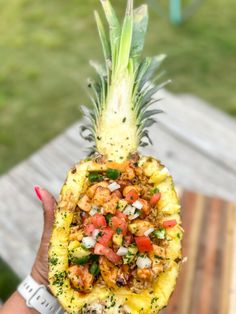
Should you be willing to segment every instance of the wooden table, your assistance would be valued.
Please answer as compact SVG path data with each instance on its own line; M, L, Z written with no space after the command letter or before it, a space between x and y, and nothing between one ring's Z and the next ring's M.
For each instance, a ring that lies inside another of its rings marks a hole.
M236 224L232 204L217 200L212 201L216 195L228 200L236 201L236 147L235 143L236 123L233 118L207 105L195 97L191 96L175 95L163 91L156 96L165 100L157 103L158 107L164 110L165 114L159 115L157 124L152 126L150 133L155 145L147 148L143 152L157 157L168 167L178 185L184 188L192 190L198 193L210 195L213 199L208 199L200 196L183 198L183 215L186 234L184 245L184 254L188 255L189 261L183 269L179 285L168 309L168 313L194 314L195 308L200 309L200 314L217 313L212 310L207 312L210 300L206 291L210 291L212 298L219 307L221 314L226 314L227 306L233 303L233 292L235 292L235 279L231 282L228 276L235 276L235 266L231 273L232 261L230 252L235 244L235 236L232 232L232 227ZM77 161L86 157L85 149L86 145L79 135L80 122L73 125L38 151L4 175L0 177L0 255L17 273L20 277L24 277L28 272L32 264L42 230L42 210L32 187L36 185L47 188L57 196L69 168ZM222 285L220 290L211 290L211 285ZM208 238L199 236L199 234L205 234L209 231ZM226 298L231 294L231 302ZM177 299L182 301L176 303ZM212 304L210 308L215 309Z
M185 234L183 242L183 255L187 257L187 262L183 264L176 288L166 309L161 312L163 314L236 314L236 212L236 204L230 203L218 198L205 197L201 195L186 191L184 191L181 197L183 226L185 230Z

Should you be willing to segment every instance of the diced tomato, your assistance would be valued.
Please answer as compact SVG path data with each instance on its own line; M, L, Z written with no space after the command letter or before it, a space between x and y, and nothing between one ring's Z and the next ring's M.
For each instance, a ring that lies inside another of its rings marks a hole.
M120 257L122 256L118 256L111 248L106 248L106 252L105 255L109 261L110 260L112 263L116 264L120 262L122 258Z
M161 197L161 193L157 192L159 193L156 193L152 196L150 200L150 204L151 206L155 206L160 199Z
M103 245L99 243L96 243L94 250L94 254L101 255L102 255L106 256L108 260L109 260L115 264L121 261L121 257L116 254L111 248L106 247Z
M91 217L91 223L97 228L105 227L107 226L105 217L101 214L97 214L99 213L95 214L95 215Z
M120 211L116 211L115 216L116 214L116 217L126 220L128 219L127 215L126 215Z
M108 246L111 239L114 233L114 231L109 227L104 228L100 233L102 234L98 236L97 241L98 242L103 245L106 246Z
M94 254L101 255L105 255L106 249L106 247L99 243L96 243L96 244L94 248Z
M163 222L163 227L166 228L170 228L174 227L177 223L178 222L174 219L172 220L168 220Z
M112 228L116 233L117 229L121 229L122 235L126 235L127 229L127 222L122 218L116 217L118 216L113 216L111 219L111 226Z
M95 226L93 224L89 224L84 226L84 231L85 235L90 236L95 229Z
M141 237L135 237L135 241L137 245L139 252L148 252L152 251L153 248L152 243L149 237L143 236L139 236Z
M131 235L126 235L124 238L124 240L125 244L130 245L133 241L133 236Z
M132 189L126 194L125 199L126 201L131 204L135 202L137 199L138 201L139 196L138 192L134 189Z

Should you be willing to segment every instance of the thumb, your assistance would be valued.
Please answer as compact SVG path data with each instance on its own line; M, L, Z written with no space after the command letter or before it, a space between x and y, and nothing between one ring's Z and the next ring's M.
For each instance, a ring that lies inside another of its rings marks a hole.
M47 285L48 279L48 248L54 221L54 211L56 204L55 200L51 193L44 189L35 186L35 191L43 206L44 218L44 227L40 245L38 251L32 270L32 275L34 279L40 283Z
M46 237L50 236L50 235L52 231L54 219L54 211L56 204L56 203L55 199L51 193L44 189L37 187L35 187L35 190L38 196L42 203L44 215L44 227L43 236L47 236Z

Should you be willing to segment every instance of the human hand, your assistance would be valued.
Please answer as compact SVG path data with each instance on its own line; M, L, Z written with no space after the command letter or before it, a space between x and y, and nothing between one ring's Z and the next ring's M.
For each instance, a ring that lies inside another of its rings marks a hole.
M42 202L43 211L44 215L44 227L41 239L41 241L35 261L33 266L31 274L34 279L40 284L48 286L48 251L49 243L53 226L54 218L54 211L56 204L56 202L54 198L47 190L39 188L40 187L35 187L35 191L39 200Z

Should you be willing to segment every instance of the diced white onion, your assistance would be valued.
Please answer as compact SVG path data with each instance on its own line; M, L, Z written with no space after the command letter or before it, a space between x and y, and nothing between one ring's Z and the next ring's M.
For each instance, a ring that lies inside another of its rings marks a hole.
M112 192L120 188L121 186L116 182L112 182L112 183L108 185L108 189Z
M147 238L155 229L154 228L150 228L144 232L144 234Z
M93 204L89 213L92 217L93 216L98 212L98 207L94 205Z
M142 269L146 268L150 268L152 264L152 261L147 257L138 257L136 263L136 265L139 266L137 267Z
M118 250L116 254L119 256L123 256L127 254L128 253L128 249L122 246L118 249Z
M84 237L82 240L82 242L86 248L91 248L95 246L96 242L93 237Z
M134 215L135 211L135 208L133 206L129 205L127 206L126 206L123 212L124 214L129 216L130 215Z
M98 235L100 231L99 229L94 229L92 233L92 237L95 241L96 240Z
M140 212L138 212L132 215L128 216L129 220L133 220L140 216Z
M140 210L142 209L143 205L140 201L136 200L138 201L136 201L131 205L134 207Z

